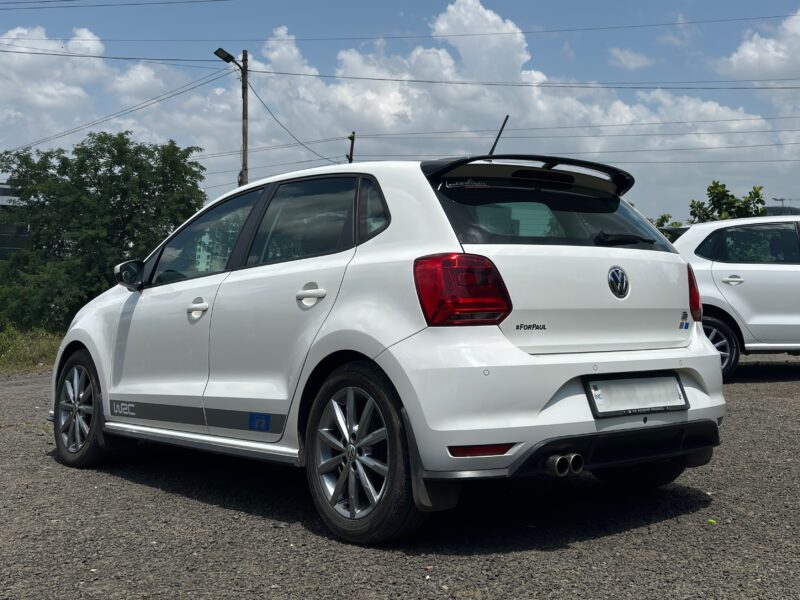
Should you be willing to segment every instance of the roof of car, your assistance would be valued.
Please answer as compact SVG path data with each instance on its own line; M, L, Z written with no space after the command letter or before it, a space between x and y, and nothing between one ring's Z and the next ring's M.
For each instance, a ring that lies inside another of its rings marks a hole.
M599 186L605 187L621 196L634 185L634 177L620 169L599 163L567 158L538 155L480 155L474 156L450 157L432 160L375 161L333 164L277 174L266 178L262 178L227 192L206 204L208 206L234 194L277 181L300 177L330 174L371 172L382 169L405 165L417 167L428 177L439 177L471 164L489 164L489 161L536 162L542 164L531 171L552 171L555 166L571 166L580 169L574 175L582 183L593 181ZM581 169L593 172L591 176L580 172ZM605 175L608 179L596 177L594 173ZM568 174L572 172L559 170L556 173Z
M742 225L755 224L769 222L791 222L800 220L800 215L782 215L780 216L767 216L740 218L706 222L691 225L689 229L698 230L712 230L717 228L734 226L735 225Z

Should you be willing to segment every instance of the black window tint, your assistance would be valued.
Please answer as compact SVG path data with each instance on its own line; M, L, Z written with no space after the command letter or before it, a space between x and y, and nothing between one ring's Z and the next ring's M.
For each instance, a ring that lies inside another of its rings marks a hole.
M358 235L360 243L372 238L388 226L389 220L388 210L381 192L377 185L372 181L366 177L361 179L359 191L359 205L358 212L359 216Z
M471 180L454 179L443 182L437 190L442 205L460 241L465 244L539 244L593 246L613 246L674 252L672 248L655 227L616 195L570 186L559 188L544 188L538 183L506 179L491 179Z
M210 209L198 217L167 242L162 251L154 272L152 284L160 284L218 273L225 270L239 234L262 190L255 190L226 201Z
M695 253L696 255L713 261L720 260L719 251L719 242L723 234L723 230L718 230L713 232L696 248Z
M280 186L275 193L261 222L247 261L248 266L293 260L337 252L353 246L353 216L357 178L340 177L288 183Z
M722 247L723 261L731 263L800 263L800 246L798 242L797 231L794 223L771 223L732 227L725 229Z

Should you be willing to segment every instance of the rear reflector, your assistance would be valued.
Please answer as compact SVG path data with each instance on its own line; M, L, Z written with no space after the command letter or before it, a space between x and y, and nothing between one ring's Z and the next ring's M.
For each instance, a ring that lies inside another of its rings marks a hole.
M500 444L477 445L463 446L449 446L448 449L451 456L456 457L500 456L506 454L509 449L515 444L512 443L504 443Z
M687 265L688 269L689 293L689 301L690 311L692 318L695 322L702 322L702 304L699 290L693 270L691 265Z
M414 263L414 278L422 310L428 324L434 326L459 325L498 325L511 311L511 301L503 281L496 267L488 258L477 255L458 253L451 253L428 256L416 259Z

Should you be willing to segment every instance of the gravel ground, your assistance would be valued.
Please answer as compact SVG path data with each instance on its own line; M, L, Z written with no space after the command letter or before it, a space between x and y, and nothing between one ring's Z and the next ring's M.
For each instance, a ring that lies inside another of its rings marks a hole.
M105 598L164 597L383 598L665 597L676 598L800 598L800 467L797 450L800 439L800 360L771 355L743 363L736 382L725 387L730 411L722 430L723 442L710 465L687 472L677 483L642 498L611 492L587 477L559 481L544 479L469 488L456 510L435 516L413 540L380 549L349 546L330 537L315 514L301 470L153 445L141 448L137 455L102 470L78 472L54 461L51 426L46 425L48 377L41 375L0 378L0 598L100 597Z

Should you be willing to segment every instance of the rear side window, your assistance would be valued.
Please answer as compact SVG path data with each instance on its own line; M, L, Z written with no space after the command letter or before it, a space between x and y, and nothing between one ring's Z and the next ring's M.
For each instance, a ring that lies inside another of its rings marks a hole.
M376 184L368 178L363 177L359 188L358 223L358 242L362 243L374 237L389 225L389 215L387 206L380 190Z
M718 259L730 263L789 264L795 264L800 263L800 244L798 240L797 230L794 223L767 223L725 228Z
M617 196L573 186L546 188L539 184L507 179L483 179L479 181L454 179L442 181L437 190L440 201L460 241L465 244L509 244L599 246L613 246L674 252L674 250L651 224Z
M247 260L247 266L289 261L339 252L353 246L355 196L357 187L357 177L337 177L316 179L287 183L279 186L269 204L258 230Z

